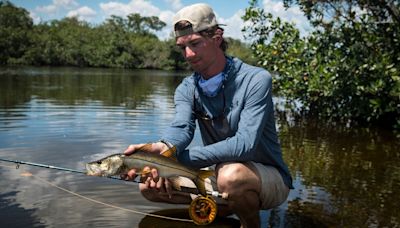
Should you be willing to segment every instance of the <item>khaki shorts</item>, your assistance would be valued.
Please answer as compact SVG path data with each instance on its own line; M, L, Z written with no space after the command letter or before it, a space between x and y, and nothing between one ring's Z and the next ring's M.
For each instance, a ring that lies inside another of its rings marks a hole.
M267 166L263 164L254 162L249 162L257 171L261 179L261 186L260 199L261 209L270 209L280 205L286 200L289 193L289 189L284 183L282 177L276 168L271 166ZM206 190L210 191L214 191L217 189L215 177L205 179L205 184ZM190 179L183 177L179 177L180 186L192 188L197 188L194 184ZM218 204L226 204L227 202L220 198L215 198ZM195 194L191 194L192 200L198 196Z
M289 193L289 188L285 185L281 175L277 169L273 166L269 166L259 163L254 162L250 162L257 170L261 179L261 191L260 193L261 209L270 209L278 206L284 202L287 198Z

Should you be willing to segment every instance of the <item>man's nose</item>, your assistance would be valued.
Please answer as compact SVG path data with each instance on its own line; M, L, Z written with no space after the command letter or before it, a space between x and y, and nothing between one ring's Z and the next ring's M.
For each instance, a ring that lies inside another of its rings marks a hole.
M189 58L195 55L195 52L189 47L185 47L185 54L186 58Z

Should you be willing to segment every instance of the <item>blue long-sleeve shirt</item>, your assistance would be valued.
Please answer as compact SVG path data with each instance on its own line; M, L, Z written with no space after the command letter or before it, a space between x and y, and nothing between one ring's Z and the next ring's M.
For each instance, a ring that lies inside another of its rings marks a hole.
M196 73L185 78L176 90L174 99L176 112L175 118L163 136L163 139L176 146L178 161L187 166L201 168L224 162L241 162L252 161L276 167L282 176L285 183L289 188L293 188L291 176L287 166L283 160L280 146L275 126L274 110L272 99L272 79L270 73L264 69L249 65L236 58L227 57L228 61L224 71L224 87L216 97L206 97L198 87L197 83L200 76ZM187 149L194 136L197 115L193 112L199 107L211 118L225 114L229 126L229 130L225 137L215 142L210 141L210 135L200 127L204 146L195 146Z

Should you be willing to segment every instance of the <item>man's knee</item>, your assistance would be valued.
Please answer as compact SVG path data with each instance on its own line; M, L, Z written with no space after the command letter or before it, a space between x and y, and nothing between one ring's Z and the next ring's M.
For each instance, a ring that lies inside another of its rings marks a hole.
M257 186L259 183L258 178L251 168L249 168L246 164L240 163L223 163L216 166L217 179L218 189L230 192L234 190L241 191L248 191L250 188L256 190Z
M216 168L217 179L217 183L219 187L228 187L238 182L240 179L241 172L239 167L234 163L225 163L218 165Z

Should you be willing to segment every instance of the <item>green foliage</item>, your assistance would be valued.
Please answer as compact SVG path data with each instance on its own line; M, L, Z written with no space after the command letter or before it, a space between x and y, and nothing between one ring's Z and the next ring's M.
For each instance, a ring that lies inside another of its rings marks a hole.
M393 127L400 130L400 54L397 50L400 50L400 24L397 20L374 16L374 13L356 16L352 13L344 18L332 17L330 22L322 19L323 10L329 10L329 5L319 6L317 11L311 3L316 1L299 1L303 9L315 27L314 31L305 37L301 38L295 25L282 21L265 12L257 6L257 1L251 1L243 19L252 23L244 29L248 38L253 39L252 48L259 60L259 64L272 71L276 74L275 81L276 89L291 101L301 101L303 113L337 121L341 121L349 123L376 123Z
M258 64L257 63L257 60L252 53L250 45L242 43L241 41L236 39L230 38L225 38L228 44L228 48L226 52L227 52L228 55L237 57L249 64L254 65Z
M66 18L33 25L32 20L25 9L15 7L12 3L0 1L0 46L1 52L0 65L14 64L25 65L77 66L125 68L143 68L172 70L189 69L180 52L176 50L174 38L161 42L153 32L161 30L167 25L157 17L144 17L139 14L130 14L125 18L113 15L100 25L93 26L76 18ZM236 56L250 63L256 63L248 47L237 40L227 39L231 44L228 53Z
M166 24L155 17L143 17L138 14L132 14L124 18L116 16L112 16L100 25L93 27L87 23L76 18L66 18L34 25L26 10L15 7L12 3L0 1L0 46L1 52L0 65L12 64L35 65L110 67L125 68L142 68L173 69L173 62L167 59L172 51L168 42L161 42L151 31L160 31Z
M130 30L136 33L143 34L150 34L149 30L153 30L158 31L167 25L163 21L159 20L159 18L154 16L150 17L143 17L139 14L135 13L136 14L132 14L128 15L126 24L128 28L128 30Z
M21 57L28 47L30 43L28 35L32 28L33 24L32 20L29 15L28 11L24 9L13 6L10 2L6 1L0 1L0 64L4 64L11 63L15 62L17 58Z

